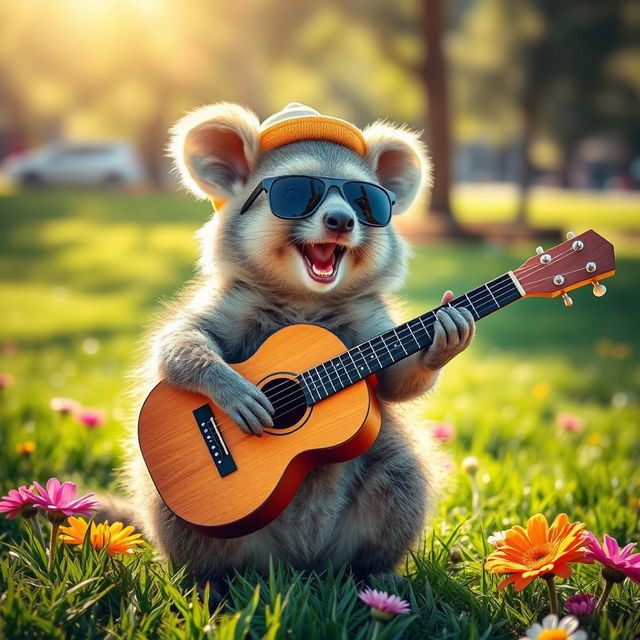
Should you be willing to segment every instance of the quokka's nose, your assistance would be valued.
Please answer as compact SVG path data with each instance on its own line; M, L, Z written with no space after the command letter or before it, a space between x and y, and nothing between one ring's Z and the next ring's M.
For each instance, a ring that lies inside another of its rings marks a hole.
M332 231L341 233L344 232L351 232L354 227L354 218L346 212L336 212L332 213L326 213L323 217L323 222L326 228Z

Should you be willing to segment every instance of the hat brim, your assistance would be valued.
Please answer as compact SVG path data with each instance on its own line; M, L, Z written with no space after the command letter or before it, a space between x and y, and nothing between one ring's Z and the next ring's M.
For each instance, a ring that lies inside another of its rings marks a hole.
M263 130L260 134L260 146L263 151L268 151L282 146L289 143L307 140L319 140L333 142L348 147L363 157L366 152L366 142L360 129L348 122L341 119L318 115L320 116L305 116L290 118L276 123Z

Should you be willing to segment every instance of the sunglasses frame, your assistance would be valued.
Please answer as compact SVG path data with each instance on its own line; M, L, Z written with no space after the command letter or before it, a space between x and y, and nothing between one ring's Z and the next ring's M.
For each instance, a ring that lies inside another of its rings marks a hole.
M269 203L272 214L280 219L291 220L305 219L311 216L315 213L327 196L331 188L335 186L344 200L354 209L343 191L343 186L349 183L363 184L374 187L384 192L389 201L389 220L384 224L374 224L367 221L363 221L356 213L356 216L361 223L367 226L378 227L385 227L390 223L392 216L392 208L396 202L396 197L395 193L378 184L362 180L344 179L337 179L325 177L300 174L292 174L265 178L260 181L243 205L240 211L241 215L247 212L247 211L260 194L264 191L269 198ZM302 216L290 217L281 216L274 212L271 206L270 193L271 186L278 180L288 178L309 178L318 180L324 183L325 189L323 196L312 210Z

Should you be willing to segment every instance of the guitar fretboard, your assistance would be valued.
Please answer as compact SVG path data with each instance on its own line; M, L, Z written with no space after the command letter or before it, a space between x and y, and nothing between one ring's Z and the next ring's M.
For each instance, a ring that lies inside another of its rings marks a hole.
M312 405L369 376L429 346L432 342L437 311L443 307L438 307L350 349L339 355L299 374L298 378L304 391L308 406ZM499 277L452 300L447 306L469 309L476 321L504 307L522 297L510 272Z

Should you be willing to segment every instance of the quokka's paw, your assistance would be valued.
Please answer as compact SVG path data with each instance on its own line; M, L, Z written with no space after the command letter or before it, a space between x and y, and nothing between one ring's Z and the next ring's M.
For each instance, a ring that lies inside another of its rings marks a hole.
M436 370L441 368L470 345L475 333L475 323L472 313L466 308L445 307L437 312L434 326L434 336L432 344L423 352L423 364L430 369Z
M274 411L272 404L263 392L226 364L214 364L209 368L207 384L208 394L221 409L246 433L261 436L264 429L273 426L272 418Z

